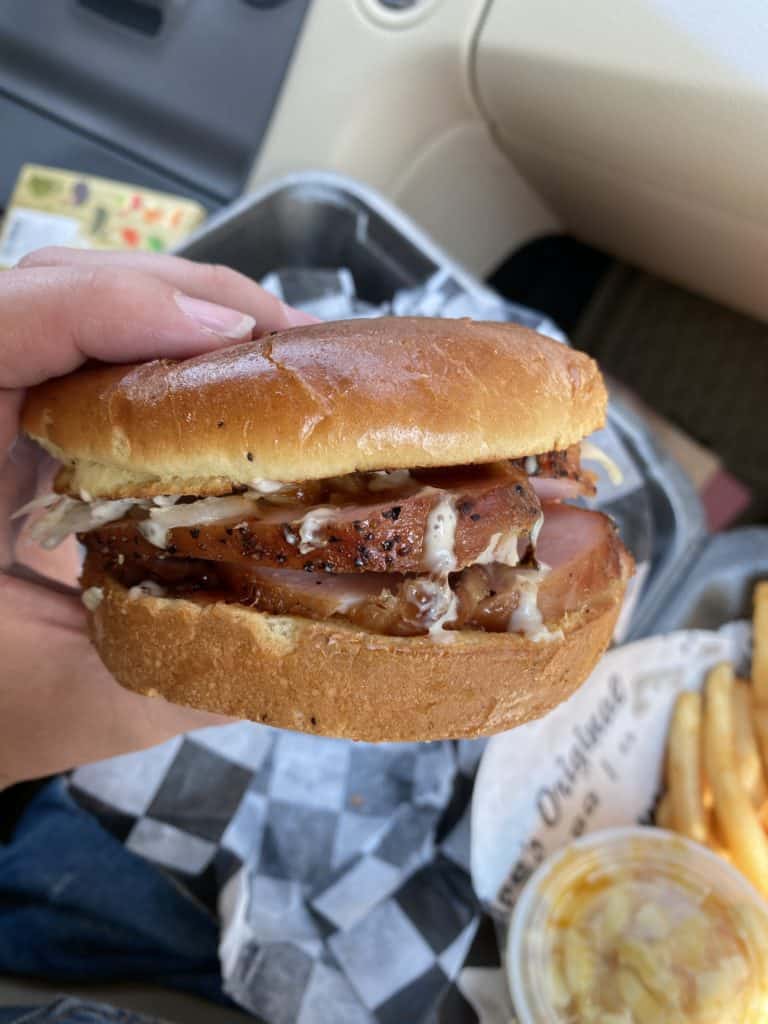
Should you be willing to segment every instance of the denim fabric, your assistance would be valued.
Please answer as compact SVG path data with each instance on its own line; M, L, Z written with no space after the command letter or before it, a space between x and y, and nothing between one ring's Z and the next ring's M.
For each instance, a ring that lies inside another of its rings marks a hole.
M159 1020L102 1004L65 997L45 1007L37 1008L28 1007L4 1008L0 1009L0 1024L163 1024Z
M0 1024L164 1024L157 1017L145 1017L139 1013L133 1013L129 1010L120 1010L115 1007L80 999L71 999L66 996L46 1006L37 1007L27 1006L10 1007L0 1010Z
M90 815L75 804L61 779L54 780L41 789L28 804L7 845L0 845L0 972L42 976L49 980L139 979L188 991L229 1004L222 992L217 950L218 928L214 918L157 868L131 853Z

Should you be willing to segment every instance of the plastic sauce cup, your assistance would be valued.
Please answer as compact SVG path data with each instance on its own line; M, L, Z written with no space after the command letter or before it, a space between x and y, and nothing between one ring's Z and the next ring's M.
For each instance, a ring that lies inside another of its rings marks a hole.
M721 858L701 846L672 833L652 828L631 827L596 832L576 841L549 858L528 881L515 908L506 945L506 967L511 993L520 1024L744 1024L768 1023L768 905L746 879Z

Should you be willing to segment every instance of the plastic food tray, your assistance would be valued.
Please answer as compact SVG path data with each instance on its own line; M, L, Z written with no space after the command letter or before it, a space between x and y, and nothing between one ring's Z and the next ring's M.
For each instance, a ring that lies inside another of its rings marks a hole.
M667 593L664 604L648 617L647 633L661 633L679 629L716 629L728 622L741 619L750 619L752 615L752 594L755 581L768 579L768 527L747 527L709 537L698 551L690 569L679 577L678 584Z

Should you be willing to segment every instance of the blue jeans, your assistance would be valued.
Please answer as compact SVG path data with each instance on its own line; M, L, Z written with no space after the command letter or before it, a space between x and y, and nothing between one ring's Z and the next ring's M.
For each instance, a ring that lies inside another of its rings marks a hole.
M0 972L43 977L53 981L138 979L183 990L231 1005L222 992L218 956L218 928L215 919L157 868L131 853L71 799L62 780L57 778L40 789L23 812L7 845L0 844Z
M0 1008L0 1024L161 1024L143 1015L134 1014L129 1011L116 1009L102 1004L64 997L44 1007L32 1007L28 1006Z
M0 1008L0 1024L161 1024L145 1016L107 1006L103 1004L64 997L44 1007L32 1007L28 1006Z

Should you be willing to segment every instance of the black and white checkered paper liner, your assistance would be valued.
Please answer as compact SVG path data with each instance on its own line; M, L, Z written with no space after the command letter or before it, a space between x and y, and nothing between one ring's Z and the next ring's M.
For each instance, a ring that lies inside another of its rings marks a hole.
M499 1024L510 1019L493 930L483 919L469 880L469 805L474 771L482 742L368 745L304 735L244 723L194 732L146 751L79 768L71 778L72 793L131 849L161 867L220 916L222 932L220 951L225 991L267 1024L418 1024L422 1022Z

